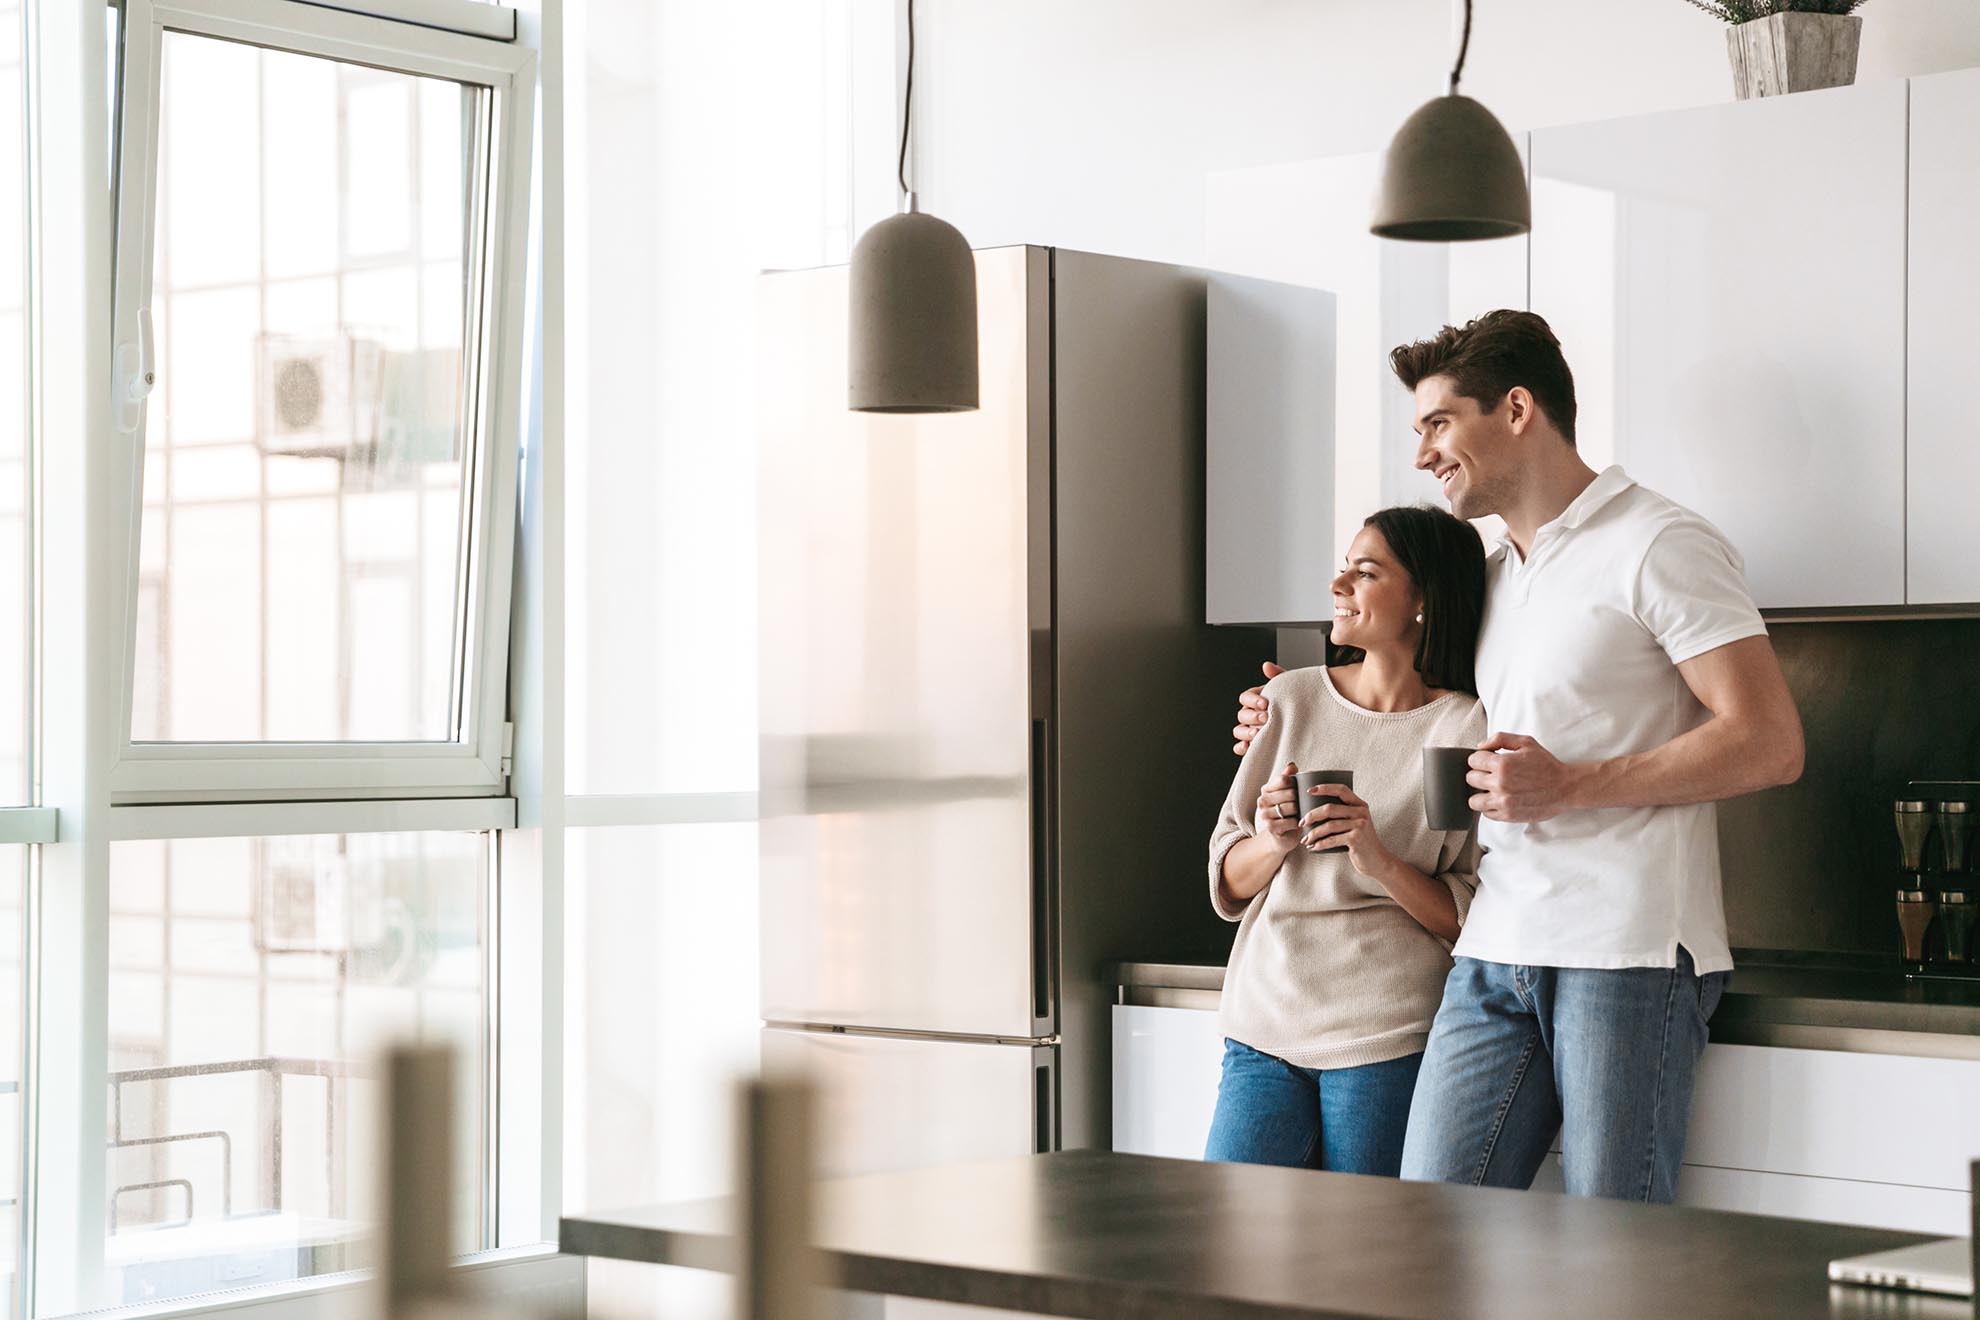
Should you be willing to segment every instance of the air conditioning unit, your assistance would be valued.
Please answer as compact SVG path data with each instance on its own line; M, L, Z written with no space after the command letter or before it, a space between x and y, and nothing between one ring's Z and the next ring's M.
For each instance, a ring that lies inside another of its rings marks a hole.
M461 380L461 354L457 348L402 351L386 350L381 354L372 429L381 464L448 463L459 461L458 447Z
M461 355L457 349L393 350L346 332L323 337L268 333L259 336L257 374L257 439L264 454L334 458L384 472L416 464L458 462Z
M321 337L266 333L259 336L257 372L257 442L265 454L346 459L371 448L373 437L367 433L373 408L360 405L378 395L381 351L376 344L345 333Z

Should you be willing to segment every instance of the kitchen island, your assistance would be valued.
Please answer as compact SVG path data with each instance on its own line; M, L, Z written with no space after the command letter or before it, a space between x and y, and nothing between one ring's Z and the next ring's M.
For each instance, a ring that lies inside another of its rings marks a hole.
M830 1181L820 1184L816 1224L834 1285L851 1291L967 1304L1044 1315L1152 1320L1254 1320L1325 1317L1377 1320L1669 1320L1751 1320L1755 1317L1971 1319L1970 1302L1829 1284L1828 1260L1924 1240L1915 1234L1728 1213L1265 1167L1078 1151ZM704 1201L563 1219L560 1237L564 1252L717 1270L735 1268L729 1201Z

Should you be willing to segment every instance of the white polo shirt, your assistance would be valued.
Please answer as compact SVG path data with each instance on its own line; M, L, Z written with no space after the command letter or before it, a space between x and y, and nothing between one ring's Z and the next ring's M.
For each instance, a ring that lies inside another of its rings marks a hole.
M1723 645L1767 632L1746 585L1741 556L1712 524L1610 467L1557 518L1539 529L1524 561L1506 538L1488 559L1488 596L1476 673L1490 731L1532 736L1563 761L1586 761L1648 751L1701 724L1708 716L1675 666ZM1485 850L1478 893L1453 953L1492 962L1574 968L1671 967L1682 944L1700 973L1730 969L1713 804L1578 811L1529 825L1480 819L1477 838Z

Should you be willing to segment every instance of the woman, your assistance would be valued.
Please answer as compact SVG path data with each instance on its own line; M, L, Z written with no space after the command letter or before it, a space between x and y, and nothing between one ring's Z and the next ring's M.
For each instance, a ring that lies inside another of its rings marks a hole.
M1391 507L1368 518L1333 583L1333 664L1283 673L1265 685L1269 715L1241 763L1210 846L1209 881L1214 909L1239 927L1224 983L1220 1023L1227 1045L1206 1158L1396 1176L1418 1064L1475 884L1477 851L1473 831L1433 832L1427 827L1421 792L1422 747L1478 744L1485 731L1472 668L1485 594L1484 550L1474 529L1442 510ZM1354 770L1355 788L1315 788L1311 796L1339 800L1297 804L1291 777L1301 765Z

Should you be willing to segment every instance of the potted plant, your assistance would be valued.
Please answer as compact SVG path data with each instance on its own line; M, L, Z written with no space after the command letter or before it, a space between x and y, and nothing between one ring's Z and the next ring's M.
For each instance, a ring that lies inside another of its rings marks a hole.
M1730 24L1727 35L1737 92L1741 99L1846 85L1854 82L1862 19L1855 14L1865 0L1686 0L1690 4Z

